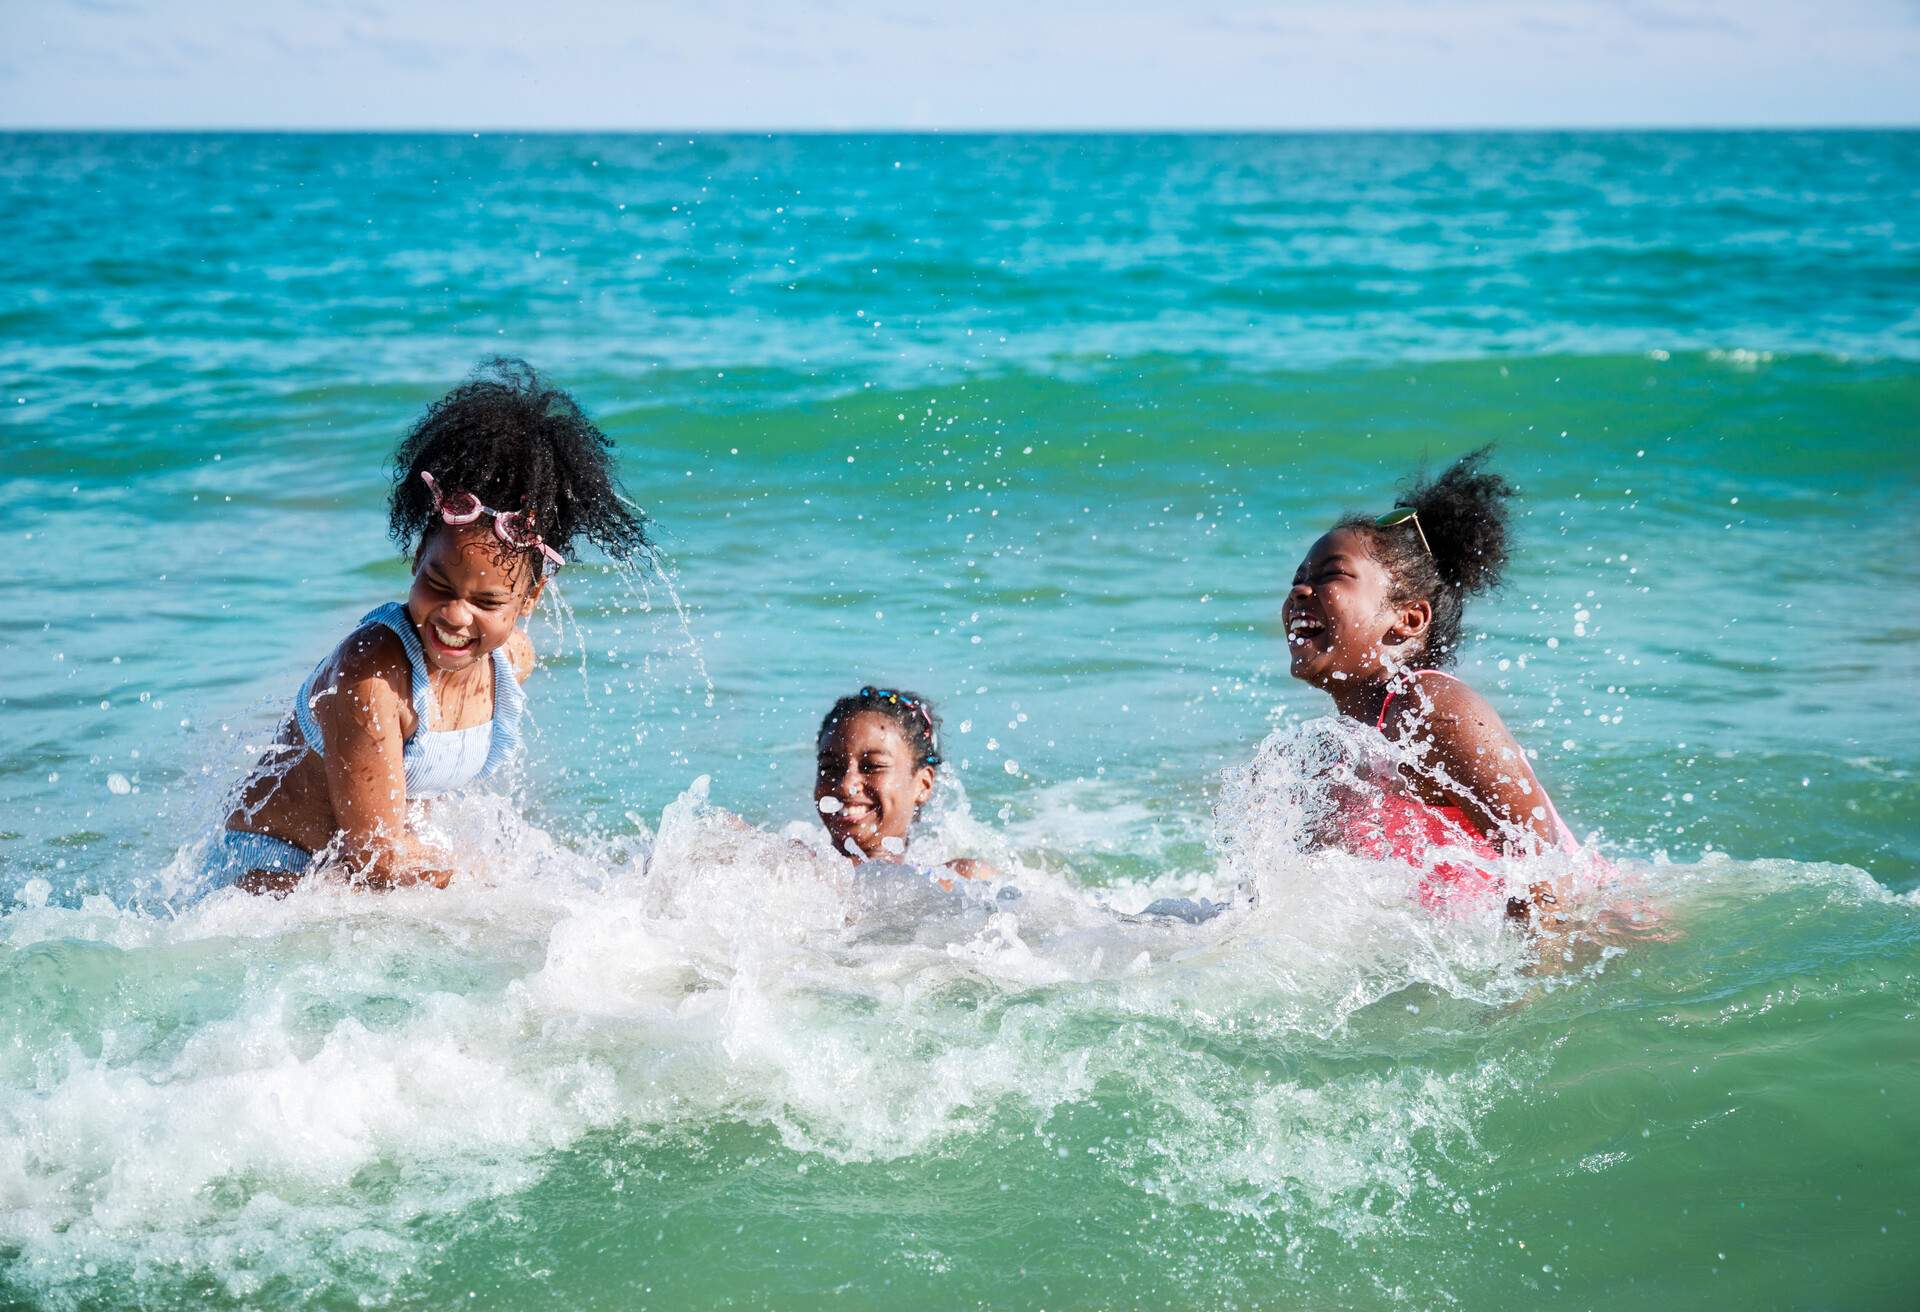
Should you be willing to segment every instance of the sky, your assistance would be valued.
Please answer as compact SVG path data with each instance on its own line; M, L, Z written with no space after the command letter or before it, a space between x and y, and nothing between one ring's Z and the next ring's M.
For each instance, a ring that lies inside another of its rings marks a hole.
M851 0L631 0L623 4L544 0L0 0L0 127L569 129L1388 128L1638 126L1920 125L1920 0L1229 0L952 0L944 4Z

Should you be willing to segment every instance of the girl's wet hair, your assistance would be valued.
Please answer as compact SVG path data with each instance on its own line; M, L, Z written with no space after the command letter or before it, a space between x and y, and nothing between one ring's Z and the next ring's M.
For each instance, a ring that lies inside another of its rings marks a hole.
M520 359L496 358L484 363L470 379L433 403L396 450L390 508L390 535L410 556L439 522L432 494L419 475L428 471L445 492L466 491L500 511L526 510L535 531L548 546L571 560L577 539L587 539L617 561L644 557L649 545L645 517L620 495L612 470L612 443L571 398ZM536 560L532 578L542 576Z
M1402 487L1396 505L1417 511L1417 519L1384 528L1371 516L1352 516L1336 526L1367 534L1374 555L1393 579L1392 603L1399 606L1422 598L1431 604L1432 618L1418 662L1425 668L1440 668L1453 663L1460 640L1466 599L1499 586L1509 557L1509 500L1517 491L1505 478L1484 468L1494 449L1490 443L1460 458L1434 480L1417 476Z
M899 728L913 752L915 766L937 766L941 759L938 752L939 716L928 699L912 691L865 686L856 694L839 698L823 719L816 739L816 752L824 751L829 740L842 724L864 711L885 715Z

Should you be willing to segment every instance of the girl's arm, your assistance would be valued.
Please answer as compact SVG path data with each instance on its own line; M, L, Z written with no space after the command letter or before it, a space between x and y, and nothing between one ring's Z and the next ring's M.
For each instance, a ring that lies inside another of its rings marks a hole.
M1558 839L1544 793L1521 748L1490 705L1462 681L1427 680L1420 687L1419 706L1405 736L1435 771L1425 779L1507 855L1530 856L1555 849ZM1557 897L1551 884L1543 881L1530 886L1528 899L1510 899L1508 914L1546 925L1558 919Z
M425 881L444 888L451 878L445 854L419 841L408 828L403 755L411 707L400 691L407 686L411 673L401 643L387 632L351 637L336 657L327 676L316 684L312 708L325 740L324 762L331 804L343 852L371 886L384 887Z
M1554 848L1557 839L1544 794L1521 748L1491 706L1467 685L1457 680L1427 680L1411 701L1401 739L1413 747L1431 772L1423 775L1423 782L1440 793L1442 802L1457 806L1478 829L1511 855L1529 855Z

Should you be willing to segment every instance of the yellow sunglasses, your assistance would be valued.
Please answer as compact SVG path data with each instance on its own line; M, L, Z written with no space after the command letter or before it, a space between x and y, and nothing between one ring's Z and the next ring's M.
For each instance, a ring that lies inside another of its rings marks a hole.
M1423 546L1431 558L1434 554L1418 518L1417 510L1410 507L1400 506L1378 517L1374 522L1377 527L1384 528L1397 527L1411 521L1419 534Z

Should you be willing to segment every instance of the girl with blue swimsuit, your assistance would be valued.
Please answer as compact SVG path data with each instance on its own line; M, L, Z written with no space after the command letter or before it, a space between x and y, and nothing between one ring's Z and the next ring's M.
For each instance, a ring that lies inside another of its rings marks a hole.
M519 622L532 611L550 577L584 537L617 559L633 559L647 548L643 520L617 491L611 468L611 444L571 398L518 361L496 360L430 407L396 452L389 530L414 565L408 598L375 608L307 677L276 740L242 786L205 863L208 887L237 885L251 892L284 892L299 883L324 847L351 879L376 888L426 882L443 888L452 877L452 857L419 838L407 823L410 802L452 792L498 774L522 744L523 683L534 667L534 650Z

